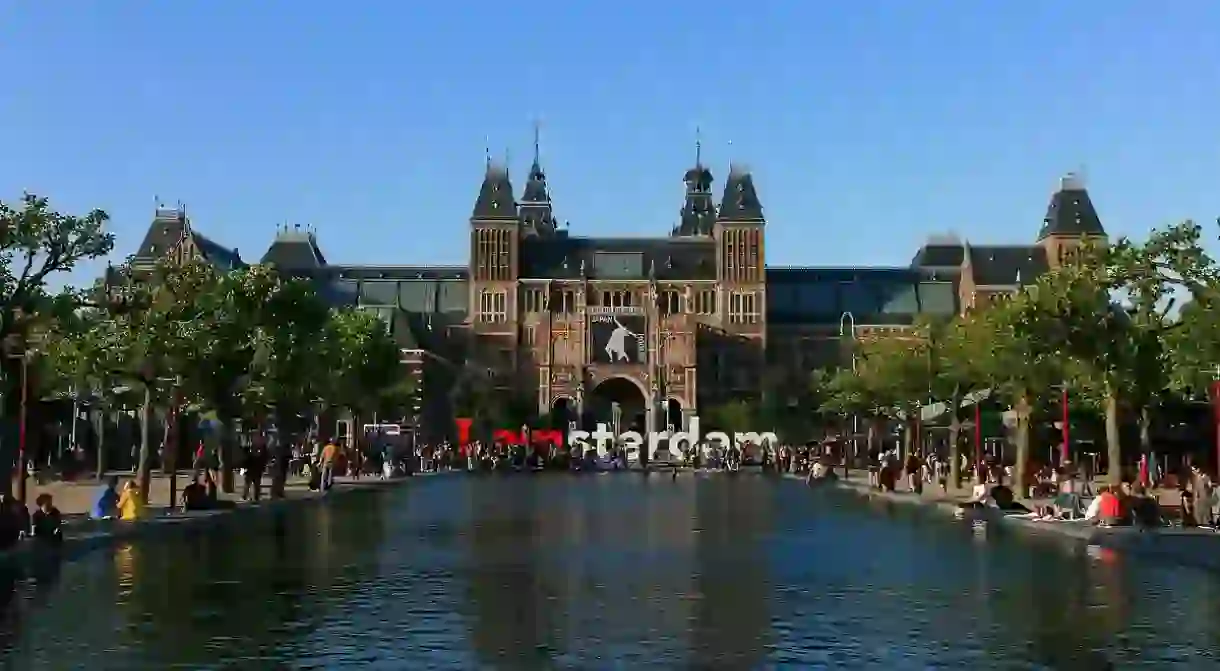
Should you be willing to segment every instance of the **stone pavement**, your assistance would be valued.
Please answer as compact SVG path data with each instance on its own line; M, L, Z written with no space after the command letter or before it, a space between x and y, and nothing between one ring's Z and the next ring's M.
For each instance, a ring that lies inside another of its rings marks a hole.
M68 521L87 516L95 500L100 483L91 476L74 481L51 481L40 485L32 479L27 480L27 503L32 509L34 501L39 494L46 493L52 495L55 505ZM163 514L170 505L169 488L170 477L154 471L150 487L150 495L147 501L147 513L154 516ZM285 488L285 499L311 495L306 479L290 477ZM234 494L218 493L219 498L239 502L242 486L241 477L235 473L236 485ZM191 481L192 472L184 470L177 474L178 494ZM335 483L340 484L370 480L377 480L376 476L364 476L360 481L344 476L336 476ZM123 480L134 479L134 475L129 471L113 471L106 475L120 478L120 490ZM271 476L264 476L263 481L262 496L264 500L269 498Z

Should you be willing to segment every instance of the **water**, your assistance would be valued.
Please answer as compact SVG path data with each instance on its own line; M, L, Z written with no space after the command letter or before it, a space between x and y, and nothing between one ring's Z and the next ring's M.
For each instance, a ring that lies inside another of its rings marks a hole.
M1217 668L1220 645L1220 576L1029 538L1009 530L977 528L923 511L870 504L840 492L807 489L802 483L744 476L738 478L615 474L580 477L558 475L420 479L398 488L336 497L329 502L167 539L151 539L88 555L50 575L4 580L0 643L7 666L24 669L514 669L767 668L990 669Z

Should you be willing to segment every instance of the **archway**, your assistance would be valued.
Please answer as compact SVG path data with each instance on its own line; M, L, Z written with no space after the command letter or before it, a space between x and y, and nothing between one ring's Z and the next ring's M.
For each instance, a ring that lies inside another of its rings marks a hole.
M643 432L645 428L645 411L646 407L644 394L635 382L625 377L611 377L598 384L586 398L585 407L585 420L586 428L593 428L599 423L603 423L612 428L617 420L619 432L631 430Z
M564 396L554 398L550 412L550 426L565 432L568 430L569 422L576 420L575 405L570 398Z
M670 398L665 401L663 409L663 424L661 428L667 428L673 431L684 431L683 418L683 409L680 401L674 398Z

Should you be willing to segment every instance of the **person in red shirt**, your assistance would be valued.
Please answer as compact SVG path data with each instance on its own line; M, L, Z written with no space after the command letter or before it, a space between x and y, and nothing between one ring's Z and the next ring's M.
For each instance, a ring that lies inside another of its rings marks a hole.
M1099 507L1098 512L1099 524L1103 526L1110 526L1119 524L1122 518L1122 507L1119 497L1112 492L1109 488L1103 488L1098 495L1099 499Z

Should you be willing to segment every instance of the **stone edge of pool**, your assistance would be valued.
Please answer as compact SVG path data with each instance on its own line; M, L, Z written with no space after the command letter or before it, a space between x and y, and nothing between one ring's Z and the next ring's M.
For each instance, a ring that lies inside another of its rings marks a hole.
M1086 524L1038 522L1024 518L1006 514L994 509L985 509L973 513L972 519L996 523L1022 531L1036 537L1066 539L1150 558L1211 571L1220 571L1220 533L1171 528L1149 531L1141 531L1133 527L1101 528ZM866 483L839 480L834 483L835 490L853 493L863 498L886 501L920 507L956 516L959 506L950 502L934 500L903 492L881 492L871 489ZM804 477L788 474L787 478L804 481Z
M232 508L149 517L134 523L116 521L104 529L65 535L58 552L63 560L72 560L118 541L145 538L187 529L195 529L227 520L239 515L271 512L299 505L303 506L327 501L335 496L356 492L367 492L403 485L417 480L454 474L456 470L418 474L386 480L372 479L365 481L337 483L328 494L317 493L275 500L266 500L257 504L244 503ZM26 539L16 548L0 553L0 569L24 565L41 557L48 550Z

